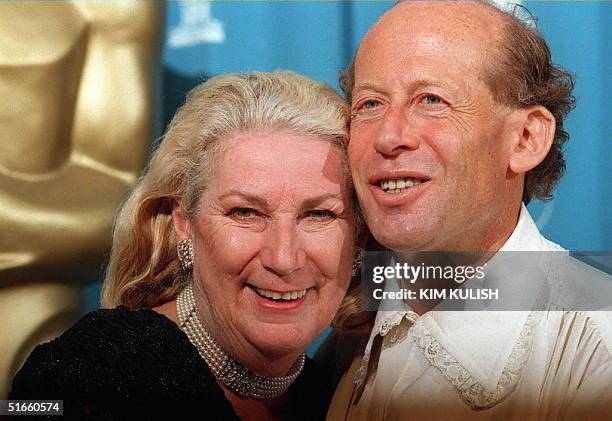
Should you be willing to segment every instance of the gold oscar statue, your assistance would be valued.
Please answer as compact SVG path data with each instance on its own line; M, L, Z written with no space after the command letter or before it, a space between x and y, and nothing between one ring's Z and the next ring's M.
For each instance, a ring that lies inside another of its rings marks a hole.
M160 53L165 4L155 1L66 1L60 2L12 1L0 3L0 400L8 394L13 376L35 345L53 338L73 324L81 309L82 284L99 279L110 244L114 216L140 171L153 135L153 94Z

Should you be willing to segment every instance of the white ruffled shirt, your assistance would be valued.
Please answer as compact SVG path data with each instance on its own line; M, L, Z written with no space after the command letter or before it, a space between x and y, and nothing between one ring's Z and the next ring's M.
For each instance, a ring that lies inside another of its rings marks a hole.
M420 316L411 311L379 311L371 334L365 348L355 356L348 370L340 380L327 416L327 420L505 420L612 419L612 399L612 313L607 311L564 311L548 304L549 311L431 311ZM564 251L561 247L547 240L540 233L524 205L516 228L500 251ZM612 289L612 277L583 264L568 256L567 264L562 265L561 272L597 288ZM497 278L509 282L522 282L526 277L521 275L520 268L513 267L501 272ZM555 264L545 275L554 281L559 275ZM558 288L557 295L549 298L553 303L560 295L576 293ZM524 293L530 302L521 304L534 305L537 294ZM518 289L530 288L532 284L526 282Z

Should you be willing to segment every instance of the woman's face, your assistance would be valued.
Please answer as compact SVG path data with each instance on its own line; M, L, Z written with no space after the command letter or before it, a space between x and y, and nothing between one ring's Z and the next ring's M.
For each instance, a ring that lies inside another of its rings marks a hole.
M355 248L355 217L349 185L343 169L343 158L339 148L315 136L281 131L269 131L236 135L228 141L213 177L201 198L199 214L189 222L178 212L173 212L179 241L190 234L194 241L194 274L196 295L205 325L222 347L236 356L254 347L265 354L280 355L303 351L331 321L348 287Z

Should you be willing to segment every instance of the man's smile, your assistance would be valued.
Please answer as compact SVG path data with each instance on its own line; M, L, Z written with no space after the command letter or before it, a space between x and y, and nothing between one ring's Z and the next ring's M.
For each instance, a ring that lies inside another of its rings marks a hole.
M432 179L428 176L419 172L400 170L402 171L380 171L368 177L368 183L381 206L396 206L402 203L405 197L412 196L412 192L416 193L422 189Z
M406 179L385 180L381 180L377 185L384 191L390 193L400 193L406 189L414 186L420 184L426 180L414 178L404 178Z

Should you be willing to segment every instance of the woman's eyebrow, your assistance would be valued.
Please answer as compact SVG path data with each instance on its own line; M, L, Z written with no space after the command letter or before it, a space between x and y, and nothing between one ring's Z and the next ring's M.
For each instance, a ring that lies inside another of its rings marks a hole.
M219 197L220 200L224 200L231 197L238 197L243 199L251 203L253 203L262 208L267 208L268 204L267 200L263 197L258 195L237 190L232 189L225 193Z
M343 203L342 197L341 193L328 193L309 198L305 200L302 204L301 209L311 209L316 207L320 205L327 200L332 199Z

